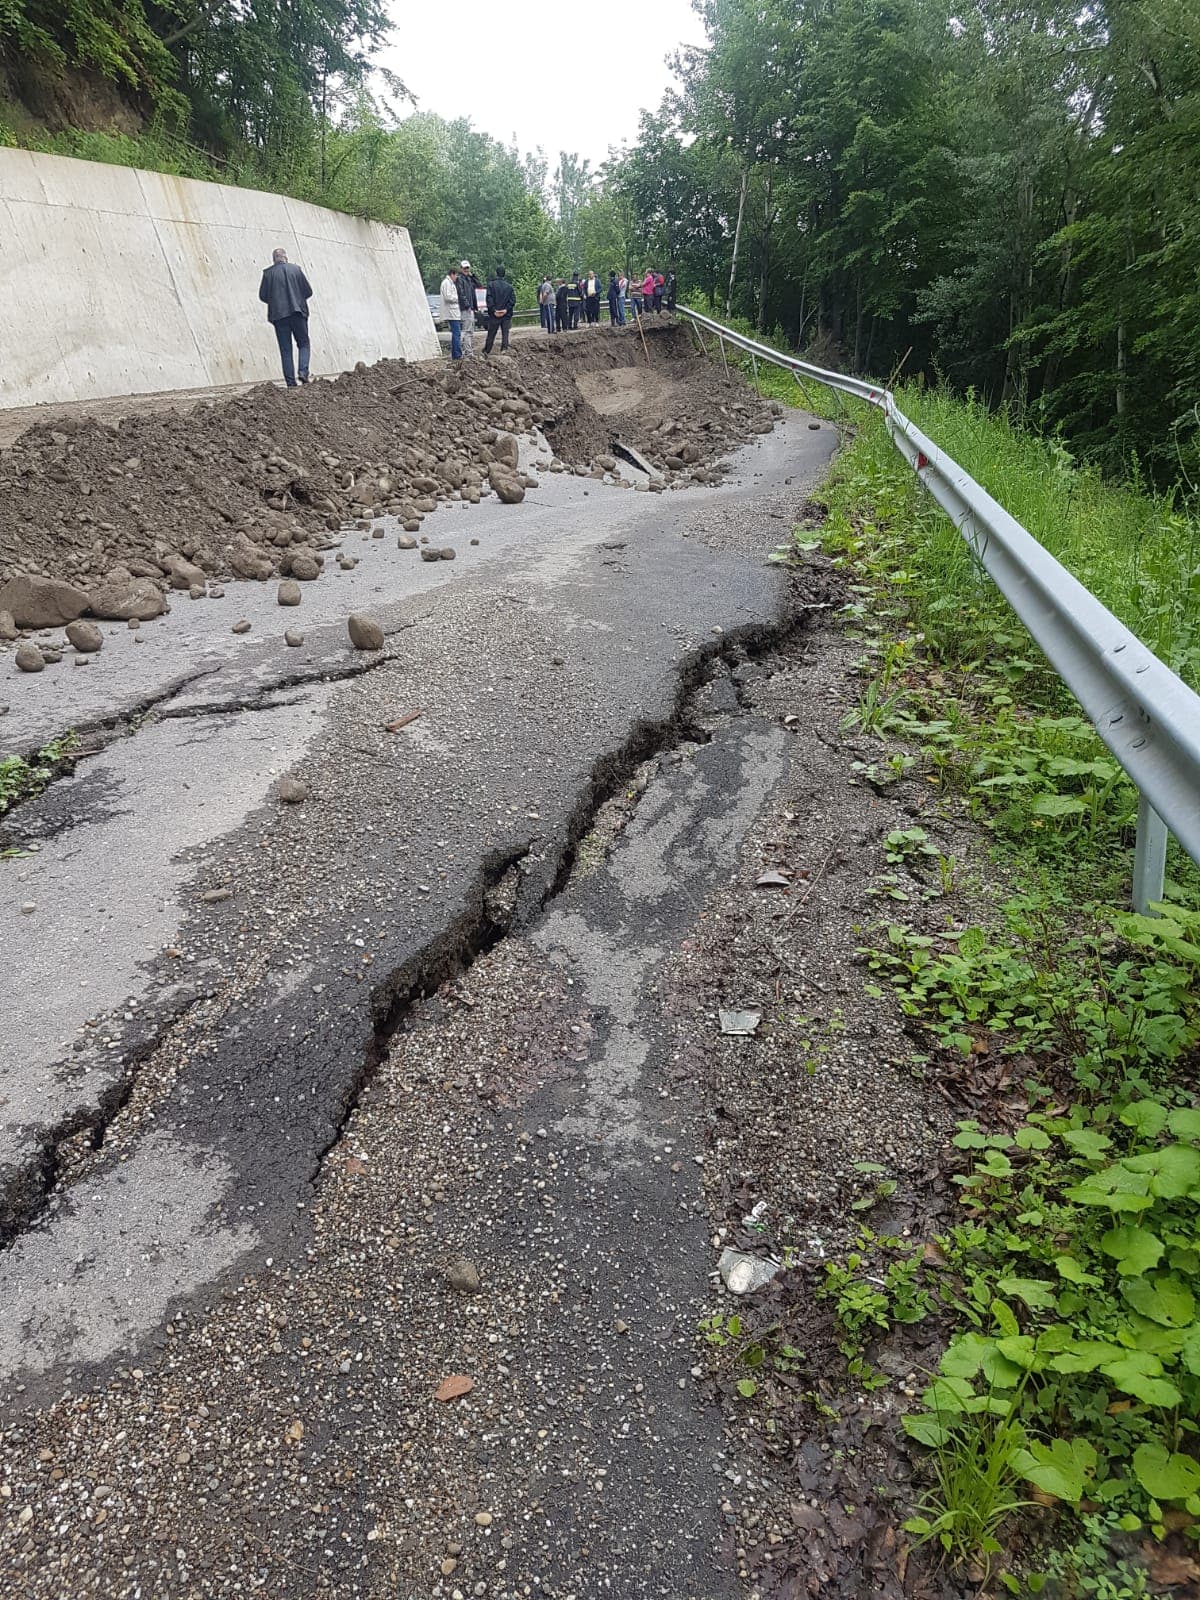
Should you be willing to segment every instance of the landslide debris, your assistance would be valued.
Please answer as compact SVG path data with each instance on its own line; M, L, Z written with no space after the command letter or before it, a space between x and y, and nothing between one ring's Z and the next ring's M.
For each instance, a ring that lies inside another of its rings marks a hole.
M23 629L60 626L87 611L96 617L149 619L163 612L172 589L200 598L214 579L315 581L343 531L390 514L411 534L440 502L496 496L514 504L535 481L519 474L516 436L541 428L555 450L551 470L619 476L614 441L633 444L668 484L716 481L721 455L753 433L770 430L773 407L693 354L684 329L652 329L647 345L655 375L652 404L603 416L583 396L575 374L591 373L593 391L606 373L648 364L641 341L627 329L516 348L508 355L461 364L384 361L293 392L264 384L233 398L178 411L140 412L115 423L74 416L36 424L0 455L0 597L9 587L18 607L0 599Z

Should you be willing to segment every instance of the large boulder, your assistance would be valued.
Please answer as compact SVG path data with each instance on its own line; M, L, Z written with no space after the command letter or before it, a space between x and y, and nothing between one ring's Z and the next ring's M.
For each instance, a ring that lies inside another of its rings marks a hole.
M264 581L273 574L275 566L273 559L257 546L243 533L238 533L231 542L228 559L230 570L239 578Z
M525 493L525 486L514 474L497 468L492 470L489 476L491 487L502 502L506 504L516 504L523 500Z
M95 623L81 619L68 624L66 630L67 639L77 651L87 654L99 651L103 645L103 634Z
M168 610L166 600L154 580L134 576L125 566L112 569L100 583L93 588L87 599L87 607L94 616L106 620L152 620Z
M64 581L33 575L20 575L10 579L0 587L0 610L10 613L17 627L31 629L60 627L82 615L89 605L87 593Z
M207 581L207 572L180 554L176 553L165 558L160 564L165 574L169 577L172 588L183 591L198 587L203 591Z
M517 438L511 434L500 434L491 448L493 460L497 462L506 464L515 471L519 462L519 447Z

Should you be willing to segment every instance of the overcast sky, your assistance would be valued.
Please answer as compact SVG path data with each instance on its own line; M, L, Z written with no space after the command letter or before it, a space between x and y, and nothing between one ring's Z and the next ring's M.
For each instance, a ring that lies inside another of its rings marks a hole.
M508 143L514 135L523 153L541 144L553 170L560 150L573 151L599 165L611 146L634 140L641 108L656 109L671 77L664 58L683 41L701 43L704 31L688 0L656 0L622 7L497 4L495 0L452 0L441 6L416 0L388 0L396 25L392 46L381 58L418 99L419 108L450 118L466 115L477 129Z

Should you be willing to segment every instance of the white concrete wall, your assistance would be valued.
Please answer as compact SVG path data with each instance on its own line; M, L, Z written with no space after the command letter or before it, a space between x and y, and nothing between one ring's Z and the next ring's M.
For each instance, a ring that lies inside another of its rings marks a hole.
M332 374L382 357L435 358L439 347L407 231L266 193L3 147L0 151L0 407L224 385L280 378L278 347L257 294L261 273L278 245L303 268L314 290L310 313L313 373Z

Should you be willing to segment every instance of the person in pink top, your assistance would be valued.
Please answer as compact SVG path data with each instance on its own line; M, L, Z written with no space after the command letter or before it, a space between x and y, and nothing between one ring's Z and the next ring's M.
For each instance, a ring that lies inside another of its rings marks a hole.
M644 311L647 313L652 309L655 284L655 276L653 270L647 269L641 286L642 291Z

